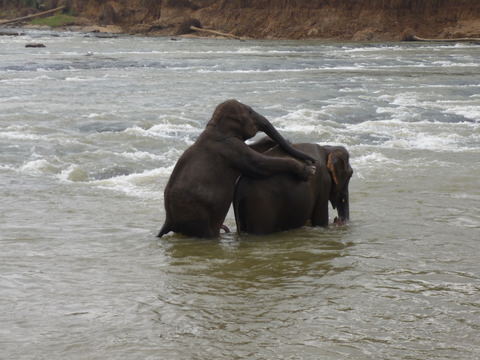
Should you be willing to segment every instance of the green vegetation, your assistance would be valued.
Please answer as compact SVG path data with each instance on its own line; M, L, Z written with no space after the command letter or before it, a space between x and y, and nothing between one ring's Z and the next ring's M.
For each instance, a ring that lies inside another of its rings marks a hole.
M52 27L59 27L71 24L74 24L76 20L76 17L70 15L64 14L57 14L59 15L55 15L48 17L42 18L38 18L31 21L31 24L36 25L44 25Z
M35 7L36 8L38 4L37 5L37 0L23 0L19 1L20 5L19 3L20 6Z

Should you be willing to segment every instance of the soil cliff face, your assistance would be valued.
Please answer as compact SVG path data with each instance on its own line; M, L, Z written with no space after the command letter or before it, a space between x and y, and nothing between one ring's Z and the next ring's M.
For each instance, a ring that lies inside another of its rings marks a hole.
M178 33L182 23L190 19L198 19L203 27L216 29L221 31L254 38L319 38L353 40L400 40L404 31L408 29L419 36L444 38L451 37L480 36L480 0L276 0L49 0L54 2L66 1L75 13L102 25L119 25L126 31L170 35Z
M473 21L477 22L477 32L480 33L480 1L470 0L453 1L449 0L362 0L358 1L344 0L264 0L258 1L254 0L246 1L235 0L227 1L224 13L228 21L217 20L219 26L226 26L230 24L235 24L239 32L249 34L250 31L258 31L261 37L267 36L299 38L310 37L337 38L359 40L396 40L401 38L403 32L409 28L418 34L427 37L459 35L463 27ZM241 20L235 23L236 18Z

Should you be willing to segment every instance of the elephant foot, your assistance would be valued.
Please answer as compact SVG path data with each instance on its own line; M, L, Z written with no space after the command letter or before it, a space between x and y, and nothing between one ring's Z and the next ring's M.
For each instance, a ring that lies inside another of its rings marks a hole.
M347 221L345 219L341 219L337 217L336 216L333 223L337 226L342 226L346 225Z

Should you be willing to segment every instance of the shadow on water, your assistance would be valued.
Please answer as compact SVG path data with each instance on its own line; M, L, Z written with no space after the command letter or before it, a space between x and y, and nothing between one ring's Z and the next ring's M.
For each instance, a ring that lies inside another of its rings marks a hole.
M176 235L165 238L164 242L166 255L170 258L170 270L185 277L191 276L195 277L194 283L211 281L210 285L216 288L218 281L228 283L227 288L234 290L249 288L267 288L271 286L283 286L296 281L312 281L331 272L338 272L345 269L334 264L335 259L348 255L348 248L354 244L343 240L350 231L348 227L332 228L327 229L305 228L263 236L231 233L221 235L220 239L206 240L193 239Z

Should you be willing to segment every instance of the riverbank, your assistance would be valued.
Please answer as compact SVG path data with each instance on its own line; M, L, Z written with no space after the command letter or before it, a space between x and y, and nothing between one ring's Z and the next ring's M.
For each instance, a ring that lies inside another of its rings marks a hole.
M430 38L480 37L480 3L467 0L454 1L368 0L353 3L346 0L340 0L333 3L325 0L288 0L280 1L266 0L258 1L248 0L242 1L236 0L224 1L218 0L202 1L196 0L168 1L135 0L89 1L71 0L62 3L67 4L67 12L75 17L59 27L76 30L93 28L102 32L118 32L156 36L167 36L184 34L190 31L190 25L193 21L205 28L214 29L246 38L263 39L320 39L358 41L400 41L407 32ZM2 8L1 17L11 16L15 13L35 12L31 9L10 8L8 12ZM50 6L58 6L62 1L48 1Z

